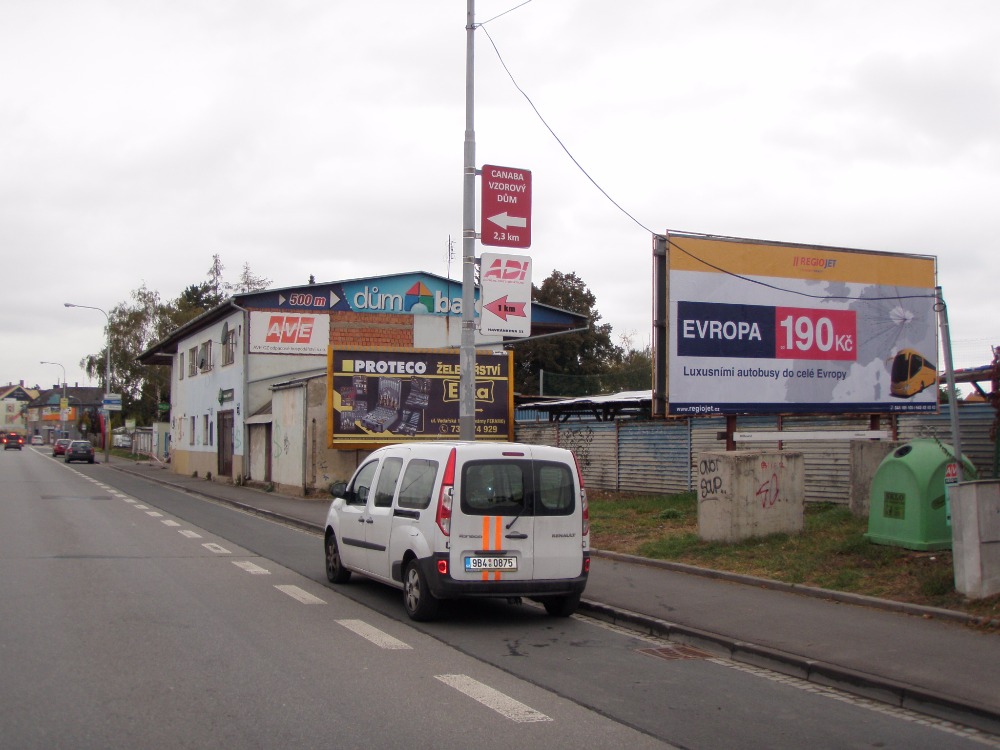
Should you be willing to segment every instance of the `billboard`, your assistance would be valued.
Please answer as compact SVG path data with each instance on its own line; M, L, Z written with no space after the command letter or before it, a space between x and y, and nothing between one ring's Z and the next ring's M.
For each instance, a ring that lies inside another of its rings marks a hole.
M688 235L669 236L667 290L655 290L667 296L669 324L668 414L875 413L937 411L936 260L932 257Z
M250 311L250 324L249 351L253 353L325 355L329 346L330 328L329 315L324 312L304 314L277 312Z
M451 349L408 349L362 348L340 349L331 347L328 356L328 433L330 447L370 447L418 440L459 439L460 351ZM475 387L475 432L477 440L509 441L513 439L512 351L494 355L477 351Z

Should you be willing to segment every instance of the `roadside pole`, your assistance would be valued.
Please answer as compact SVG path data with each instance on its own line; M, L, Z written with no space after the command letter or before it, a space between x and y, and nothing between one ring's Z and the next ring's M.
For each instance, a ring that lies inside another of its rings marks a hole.
M475 439L475 284L475 181L476 175L475 156L474 107L474 51L475 15L474 0L467 0L466 94L466 122L464 148L463 203L463 249L462 316L460 362L460 393L459 418L460 438L466 442Z

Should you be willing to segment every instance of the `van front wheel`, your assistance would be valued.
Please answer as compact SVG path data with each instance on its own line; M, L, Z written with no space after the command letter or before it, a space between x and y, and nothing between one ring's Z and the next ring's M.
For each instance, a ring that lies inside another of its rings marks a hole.
M426 579L415 558L407 564L404 575L403 601L405 609L409 617L415 621L424 621L433 619L439 611L440 601L433 596L428 587Z
M550 616L559 617L568 617L572 615L578 607L580 600L580 594L572 594L570 595L545 598L542 602L546 611Z

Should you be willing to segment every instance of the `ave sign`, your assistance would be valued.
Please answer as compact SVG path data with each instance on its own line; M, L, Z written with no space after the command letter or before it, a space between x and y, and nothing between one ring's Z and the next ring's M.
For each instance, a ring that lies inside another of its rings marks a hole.
M525 338L530 335L531 323L531 259L527 256L504 255L484 252L481 257L480 292L482 307L479 318L479 329L483 335Z
M531 172L523 169L490 165L483 165L481 172L481 219L480 238L483 245L514 248L529 248L531 243Z

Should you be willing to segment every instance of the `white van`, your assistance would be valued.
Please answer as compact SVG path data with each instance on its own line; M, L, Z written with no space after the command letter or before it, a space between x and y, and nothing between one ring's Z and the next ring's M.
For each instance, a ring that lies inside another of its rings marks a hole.
M346 583L352 571L402 589L405 610L414 621L434 618L442 599L470 596L518 598L527 597L541 602L550 615L566 617L576 611L590 568L588 505L579 468L571 451L554 447L511 443L461 442L416 442L377 449L362 462L349 482L333 488L335 497L328 512L325 534L326 577L333 583Z

